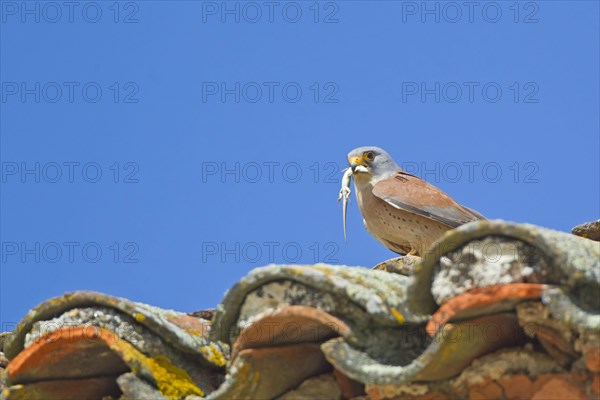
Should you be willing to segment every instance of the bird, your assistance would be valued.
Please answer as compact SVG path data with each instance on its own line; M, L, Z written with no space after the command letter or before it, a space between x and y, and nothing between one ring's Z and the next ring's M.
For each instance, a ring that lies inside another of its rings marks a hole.
M468 222L486 219L483 215L458 203L442 190L420 178L401 169L386 151L378 147L367 146L354 149L348 155L349 166L344 177L339 199L344 198L344 208L343 215L345 232L346 200L350 194L349 185L349 177L354 179L355 193L364 224L369 233L388 249L401 255L422 256L429 247L446 232Z

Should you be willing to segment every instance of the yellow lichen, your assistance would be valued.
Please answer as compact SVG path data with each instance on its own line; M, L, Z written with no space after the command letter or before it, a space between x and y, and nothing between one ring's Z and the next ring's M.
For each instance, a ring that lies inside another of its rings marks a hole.
M301 268L290 268L289 271L294 274L300 275L304 274L305 271Z
M197 387L189 375L186 371L172 364L167 357L161 355L155 358L147 358L148 365L154 376L157 382L157 386L162 394L171 399L178 399L190 395L204 396L203 391Z
M405 318L404 317L398 310L393 307L391 307L391 311L394 316L400 324L403 324L405 322Z
M136 320L137 321L141 323L141 322L145 321L146 317L142 314L140 313L136 313L135 312L134 317Z
M224 366L226 363L226 359L218 348L212 344L208 344L210 345L201 347L201 352L213 363L218 366Z
M116 341L109 346L119 353L119 354L135 374L150 375L154 380L157 387L162 394L171 399L179 399L191 395L204 396L204 392L197 386L186 371L172 364L166 356L162 355L155 357L149 357L145 355L128 343L124 341Z
M252 376L251 380L256 387L260 382L261 378L261 376L260 372L256 371Z

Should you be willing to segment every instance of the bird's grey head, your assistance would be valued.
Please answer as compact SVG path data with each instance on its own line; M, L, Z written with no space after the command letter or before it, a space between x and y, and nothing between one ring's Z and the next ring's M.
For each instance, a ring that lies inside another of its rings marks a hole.
M388 177L400 168L386 151L378 147L372 146L368 146L364 147L360 147L353 150L348 154L348 161L352 170L354 177L359 179L363 176L370 178L374 178L378 180L387 178Z

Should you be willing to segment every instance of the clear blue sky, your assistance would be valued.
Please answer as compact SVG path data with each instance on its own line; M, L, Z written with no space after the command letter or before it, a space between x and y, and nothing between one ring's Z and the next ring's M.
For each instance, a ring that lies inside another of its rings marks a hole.
M418 2L281 2L271 7L262 3L234 3L181 1L81 2L72 8L58 3L2 1L1 56L2 265L0 290L2 330L10 329L30 308L48 298L79 289L96 290L167 308L189 311L216 306L226 289L253 268L270 263L327 261L367 267L394 255L367 234L354 200L349 208L347 245L343 241L340 206L336 201L347 152L357 146L376 145L387 149L399 163L447 191L459 201L489 217L532 223L566 231L576 224L599 218L599 6L595 1L481 2L470 8L462 3Z

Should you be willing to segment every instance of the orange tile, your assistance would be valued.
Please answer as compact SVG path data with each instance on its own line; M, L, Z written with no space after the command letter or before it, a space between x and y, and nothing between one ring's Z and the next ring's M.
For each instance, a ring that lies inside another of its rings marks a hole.
M426 328L429 335L434 336L438 329L454 317L461 313L471 312L493 306L496 303L500 303L506 301L515 301L540 298L543 290L548 286L542 284L516 283L517 284L497 285L474 289L461 294L451 299L442 305L433 315Z
M118 375L129 370L123 360L108 347L120 339L113 333L100 328L89 326L75 326L61 328L40 338L18 354L7 366L7 370L11 384L25 383L44 380L65 379L73 379L96 376L113 375Z

